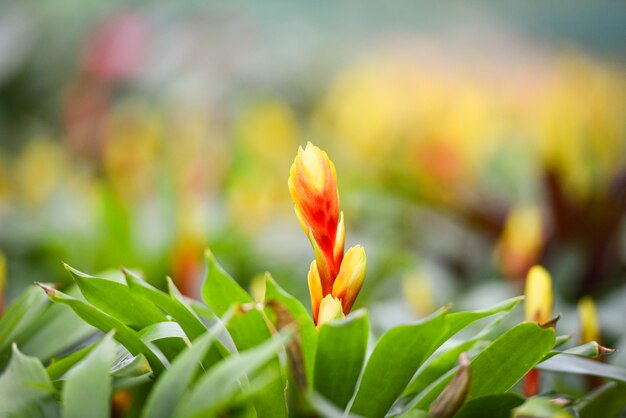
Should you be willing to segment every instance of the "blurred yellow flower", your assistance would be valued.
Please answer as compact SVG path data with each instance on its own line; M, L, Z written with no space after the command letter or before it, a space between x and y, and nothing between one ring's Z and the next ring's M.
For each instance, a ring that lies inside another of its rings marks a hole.
M552 280L547 270L541 266L535 265L529 270L526 281L525 292L525 317L526 321L532 321L541 324L547 323L551 319L553 302Z

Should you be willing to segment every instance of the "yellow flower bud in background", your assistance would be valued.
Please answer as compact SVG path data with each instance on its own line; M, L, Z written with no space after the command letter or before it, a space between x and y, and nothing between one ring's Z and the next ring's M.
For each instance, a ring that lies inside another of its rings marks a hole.
M525 319L528 321L534 321L542 324L548 322L551 318L553 302L552 282L550 275L546 269L536 264L529 270L526 281L525 294Z
M581 326L581 345L593 341L600 342L600 333L598 316L595 304L592 298L587 296L580 299L578 306L578 310Z

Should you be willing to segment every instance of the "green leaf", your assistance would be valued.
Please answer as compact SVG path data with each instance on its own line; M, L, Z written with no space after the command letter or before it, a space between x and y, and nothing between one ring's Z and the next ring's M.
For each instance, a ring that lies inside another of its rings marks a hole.
M31 416L31 412L34 407L53 395L55 391L49 378L44 368L39 359L22 354L14 343L12 347L12 354L8 366L0 376L0 416L7 417L15 414L21 417Z
M515 408L511 416L514 418L540 418L551 417L574 418L571 414L561 406L560 406L548 397L537 396L535 397L529 398L519 407ZM607 417L603 413L602 418Z
M53 360L46 370L50 379L53 380L57 380L62 376L76 364L89 354L89 353L96 345L91 345L93 346L84 347L74 352L69 355L57 360Z
M95 307L125 324L135 329L140 329L157 322L163 322L167 320L164 314L148 299L134 292L126 285L110 280L94 277L81 272L65 264L67 270L72 276L87 300Z
M554 345L556 337L553 328L544 329L535 323L526 322L513 327L493 342L471 361L472 381L467 398L469 400L476 398L505 392L516 383L545 356ZM426 409L430 404L447 385L453 373L448 373L417 396L410 406L420 409Z
M223 328L223 323L218 323L212 327L209 331L194 341L192 346L183 351L175 360L167 373L163 373L157 381L147 400L146 405L142 413L142 417L149 418L168 418L172 416L181 399L188 389L193 379L194 375L200 366L201 361L216 340L216 336Z
M446 320L448 327L446 334L447 338L451 337L459 331L475 321L503 312L509 312L518 305L523 298L522 296L518 297L512 298L487 309L465 312L460 312L450 313L446 315Z
M613 380L617 380L622 382L626 382L626 369L616 366L607 364L573 355L565 354L560 354L538 364L537 368L548 371L555 372L579 374L597 376Z
M488 342L484 341L499 325L505 317L501 315L500 317L492 321L481 331L477 335L450 348L433 358L419 370L404 392L404 397L409 397L423 390L436 380L455 366L460 354L470 350L479 343L484 346L482 348L486 347Z
M101 311L95 307L81 300L72 297L57 290L41 284L39 284L53 302L68 305L79 316L86 322L106 333L115 330L115 339L122 344L134 355L143 354L149 362L152 369L157 374L165 369L165 360L155 347L149 346L140 339L136 332L117 319Z
M70 371L63 387L62 396L63 414L64 418L82 418L88 416L94 418L108 418L110 414L111 378L109 371L115 355L116 345L113 341L111 334L107 334L92 351Z
M588 358L597 358L605 354L613 352L615 350L608 349L599 345L597 342L593 341L588 343L581 345L569 348L565 350L553 350L545 356L543 360L546 360L560 354L576 355L576 356Z
M455 416L455 418L482 418L486 417L493 418L509 418L513 409L524 403L525 398L520 395L512 393L502 393L504 394L490 395L477 398L467 402Z
M204 324L190 307L186 303L183 297L176 291L173 283L168 279L168 285L170 289L170 294L160 291L128 270L124 269L123 271L129 286L133 292L148 299L178 322L188 337L191 342L208 331Z
M296 321L299 327L298 331L301 339L301 346L308 386L311 387L313 381L318 334L317 330L310 315L305 307L295 298L282 289L268 273L265 281L266 285L265 298L266 303L276 300L285 306Z
M315 390L339 407L345 408L354 394L356 384L361 372L365 358L369 331L369 321L365 311L361 310L353 313L347 318L327 323L321 326L315 365Z
M145 342L150 342L160 340L162 339L175 338L186 340L187 337L179 324L172 321L166 321L152 324L141 330L139 333L140 338Z
M34 286L29 286L8 308L0 318L0 370L3 368L11 353L10 346L17 338L27 328L39 318L41 314L49 304L44 295Z
M203 298L206 304L219 316L223 315L227 308L234 305L239 307L227 328L232 339L239 351L247 350L258 345L272 337L263 314L257 308L252 298L239 285L216 261L211 252L207 251L208 268L207 277L202 289ZM265 394L257 398L256 409L258 417L266 417L276 418L287 415L284 402L284 387L281 381L277 381L268 387ZM269 368L275 368L280 374L280 367L277 359L270 364Z
M276 357L278 348L288 342L291 333L285 333L269 340L257 347L232 356L222 361L201 377L188 397L181 402L174 416L181 418L187 418L207 416L212 416L235 395L240 388L239 381L249 375L257 371L271 360Z
M402 392L424 360L437 348L446 330L445 311L441 310L430 317L413 325L402 325L391 329L382 336L376 345L368 361L351 410L353 412L366 417L380 417L384 416L396 399Z
M60 353L65 352L96 332L96 329L86 323L71 310L61 305L53 304L48 302L48 306L38 319L31 324L15 341L25 354L35 356L45 361Z
M579 403L575 405L575 409L578 413L579 418L615 417L617 417L623 412L626 407L626 385L615 382L610 382L603 385L581 399Z

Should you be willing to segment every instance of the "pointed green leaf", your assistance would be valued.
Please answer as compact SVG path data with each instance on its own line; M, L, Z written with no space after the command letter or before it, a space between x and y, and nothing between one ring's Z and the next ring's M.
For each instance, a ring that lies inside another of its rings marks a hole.
M14 414L18 416L29 416L29 410L52 396L55 391L49 378L44 368L39 359L22 354L14 343L12 347L12 354L9 364L0 377L0 416L5 417L11 416Z
M344 410L354 393L356 384L362 370L366 353L369 330L369 321L365 311L361 310L352 314L347 318L326 323L321 327L315 364L315 390L339 407Z
M554 345L556 338L555 331L551 328L544 329L535 323L525 322L512 328L497 339L471 361L472 381L467 399L470 400L476 398L505 392L526 375L549 351ZM445 387L451 378L453 373L448 373L417 396L410 406L420 409L426 409Z
M289 341L290 333L285 333L269 340L257 347L232 356L221 362L201 377L190 394L179 406L176 411L175 416L179 418L191 418L214 415L219 408L227 403L237 392L240 388L239 381L248 375L254 373L277 356L277 349Z
M180 293L173 293L174 286L170 279L167 284L170 288L170 294L161 291L127 270L123 270L129 286L135 293L148 299L178 322L187 335L190 341L192 341L207 331L206 327L191 308L187 306L182 296L178 297Z
M596 376L619 381L626 382L626 369L616 366L568 354L560 354L540 363L537 367L538 369L554 372L579 374Z
M223 327L223 323L218 323L212 327L209 331L195 340L192 346L187 348L176 358L168 372L161 375L157 381L147 400L146 405L142 413L142 417L149 418L168 418L172 416L183 395L187 392L192 381L195 373L199 369L201 361L215 341L218 333L222 331Z
M159 373L164 370L166 361L156 347L149 346L140 339L136 332L117 319L101 311L88 303L65 294L57 290L41 284L39 284L53 302L67 305L77 313L84 321L106 333L115 330L115 339L122 344L134 355L143 354L149 362L152 369L155 373Z
M426 359L438 346L442 336L446 331L445 311L442 310L415 324L398 326L386 332L377 343L368 361L351 410L355 413L367 417L383 417L388 410L407 385L417 370Z
M46 368L48 375L51 380L56 380L60 378L77 363L87 356L95 346L95 345L84 347L62 358L57 360L53 360L51 364Z
M62 396L63 414L64 418L81 418L89 416L95 418L108 418L110 414L111 383L110 368L115 357L116 345L112 339L111 334L107 334L92 351L70 371L63 387Z
M82 293L89 302L100 310L127 325L135 329L141 329L153 323L166 321L167 319L163 313L148 299L134 292L126 285L110 280L98 278L83 273L67 265L66 268L81 290Z
M475 321L503 312L509 312L518 305L523 298L522 296L518 297L512 298L487 309L472 311L450 313L446 315L446 321L448 324L448 329L446 333L447 338L451 337L459 331Z

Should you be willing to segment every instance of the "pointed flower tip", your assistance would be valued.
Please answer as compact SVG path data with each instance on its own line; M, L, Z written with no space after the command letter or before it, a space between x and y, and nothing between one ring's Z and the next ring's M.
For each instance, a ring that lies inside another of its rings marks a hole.
M601 356L614 353L617 350L615 349L614 349L602 346L603 345L598 344L599 354Z
M539 323L539 325L540 327L545 329L550 328L555 328L558 321L560 320L561 316L559 313L557 316L543 323Z

